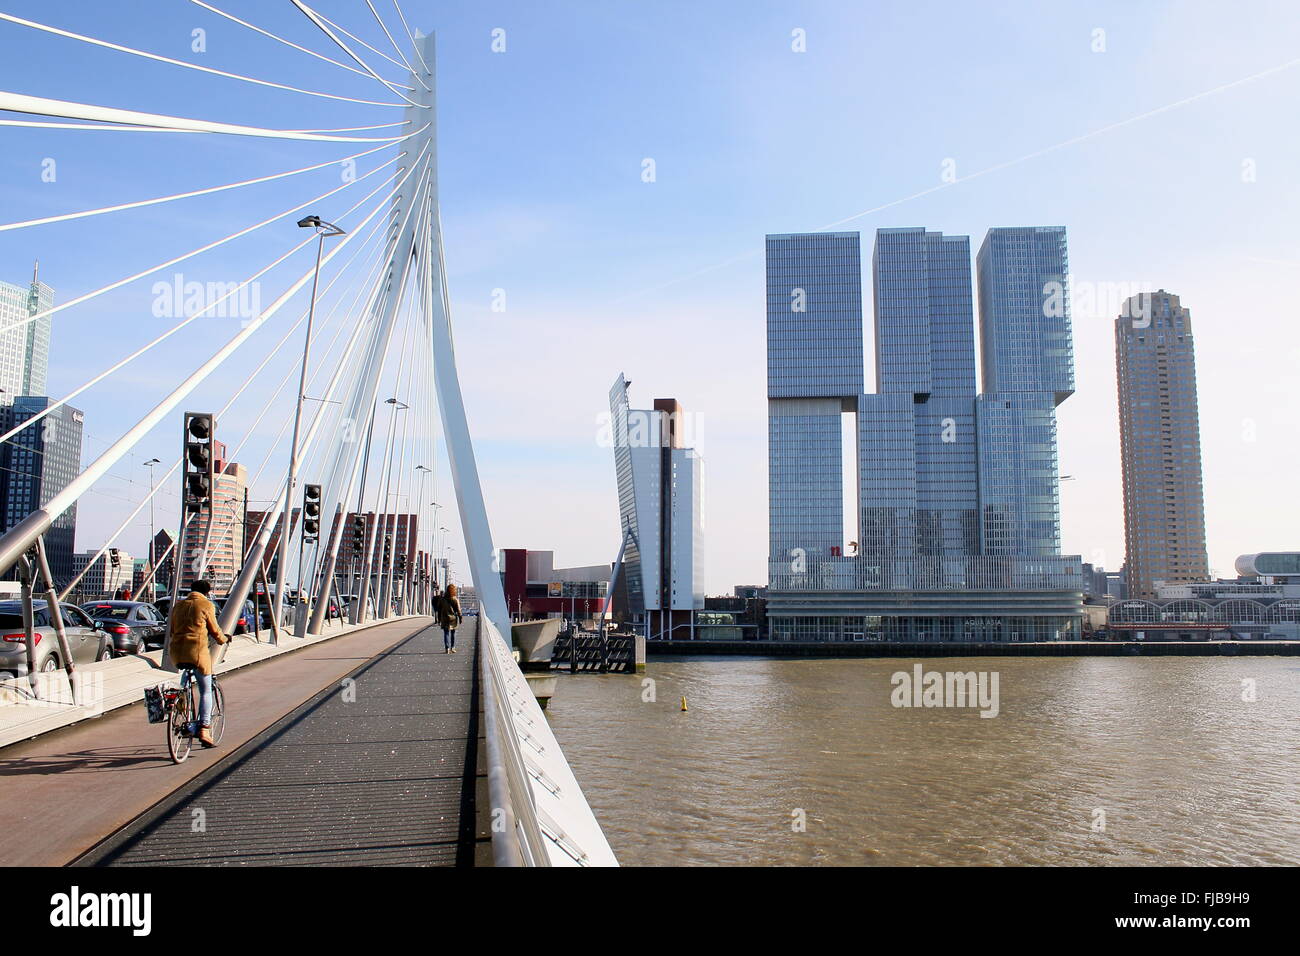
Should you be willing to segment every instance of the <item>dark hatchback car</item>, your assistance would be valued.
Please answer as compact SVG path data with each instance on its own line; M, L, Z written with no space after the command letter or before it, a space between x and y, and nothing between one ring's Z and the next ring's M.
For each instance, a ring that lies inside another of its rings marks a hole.
M119 655L139 653L150 648L163 646L165 636L166 618L151 604L143 602L108 600L82 604L81 609L94 620L101 623L105 632L113 642L115 653Z

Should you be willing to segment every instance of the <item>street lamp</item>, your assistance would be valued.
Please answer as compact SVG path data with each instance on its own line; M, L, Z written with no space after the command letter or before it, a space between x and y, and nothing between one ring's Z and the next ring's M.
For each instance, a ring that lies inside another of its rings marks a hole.
M148 585L148 600L152 603L156 596L155 591L155 532L154 509L154 474L153 466L161 463L160 459L155 457L143 464L149 468L150 484L150 494L149 498L150 508L149 568Z
M280 621L284 603L285 586L288 579L287 569L289 529L297 478L299 437L313 326L324 239L346 234L344 230L313 215L309 215L298 221L298 227L316 229L318 236L318 245L300 373L300 380L296 398L294 422L291 444L289 467L280 535L274 621ZM299 606L296 613L301 614L305 610L300 596Z

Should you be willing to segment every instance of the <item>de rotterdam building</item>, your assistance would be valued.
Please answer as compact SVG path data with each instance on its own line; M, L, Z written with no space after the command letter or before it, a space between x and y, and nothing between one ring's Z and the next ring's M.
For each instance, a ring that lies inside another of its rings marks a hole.
M766 239L769 442L769 624L774 640L1027 641L1071 639L1079 636L1082 588L1081 560L1060 554L1056 407L1074 391L1065 230L1059 226L990 229L979 251L973 288L969 239L916 228L880 229L872 256L875 391L866 393L864 383L860 236L856 232L771 235ZM980 301L978 387L974 303Z

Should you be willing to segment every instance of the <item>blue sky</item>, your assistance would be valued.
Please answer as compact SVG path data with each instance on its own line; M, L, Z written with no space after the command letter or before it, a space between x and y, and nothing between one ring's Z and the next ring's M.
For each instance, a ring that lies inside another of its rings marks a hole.
M671 394L698 416L698 446L706 461L707 584L711 593L765 578L766 500L762 238L766 232L861 229L868 257L875 228L919 225L979 240L992 225L1065 224L1070 237L1078 391L1060 413L1064 549L1116 569L1123 554L1111 304L1118 289L1168 288L1191 309L1197 340L1211 566L1227 575L1237 553L1300 547L1300 522L1291 488L1300 465L1300 339L1293 288L1300 273L1297 101L1300 12L1292 3L492 3L405 1L411 25L438 33L440 186L458 355L497 546L555 550L559 565L610 561L619 542L611 453L596 442L609 385L620 370L632 380L634 406ZM208 186L339 158L364 147L213 136L0 129L0 221L14 221ZM204 75L0 23L0 87L14 92L253 125L325 129L399 120L401 110L325 100ZM90 220L0 233L0 279L25 282L35 256L61 301L227 234L339 184L334 168L292 179ZM358 98L390 100L381 85L301 54L180 0L113 5L69 0L2 0L3 12L215 68ZM151 314L153 276L56 316L49 391L60 396L171 324ZM87 457L100 451L238 327L236 320L206 319L200 340L172 339L74 403L87 410ZM120 463L80 509L78 547L96 547L148 488L143 459L173 456L174 429L161 426L133 459ZM289 218L183 265L187 280L239 281L299 240ZM214 5L322 53L339 55L291 3L214 0ZM286 309L186 404L218 406L297 314ZM241 456L252 469L273 453L254 497L270 497L284 451L269 448L280 421L267 420ZM320 0L318 10L388 51L363 2ZM270 392L254 385L220 429L233 445ZM311 263L304 253L263 280L264 305ZM318 210L327 218L360 196L351 189ZM142 554L147 520L122 542ZM291 368L291 348L270 366L277 379ZM492 29L505 29L506 52L491 51ZM193 29L206 29L206 52L191 50ZM41 182L44 159L56 160L57 180ZM794 29L806 32L806 53L791 50ZM908 200L942 183L946 160L957 182ZM655 182L641 180L644 159L655 160ZM368 54L388 79L403 71ZM505 312L491 310L495 289L505 290ZM397 30L390 0L375 0ZM864 289L870 355L870 288Z

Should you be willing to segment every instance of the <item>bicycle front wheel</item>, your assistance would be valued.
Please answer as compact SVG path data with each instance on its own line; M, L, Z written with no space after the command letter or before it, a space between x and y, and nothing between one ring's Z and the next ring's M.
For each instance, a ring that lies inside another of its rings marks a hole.
M189 695L182 693L175 701L171 709L166 723L168 750L174 762L180 765L189 755L194 742L189 727L192 718L188 704Z
M211 733L214 745L220 743L224 734L225 724L224 695L218 683L213 679L213 706L211 718Z

